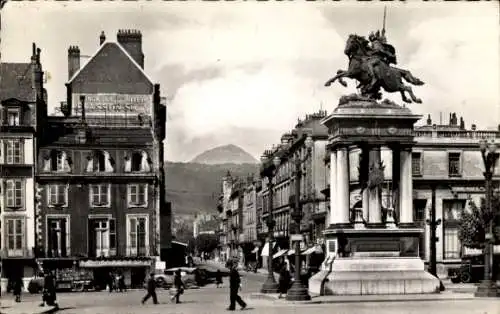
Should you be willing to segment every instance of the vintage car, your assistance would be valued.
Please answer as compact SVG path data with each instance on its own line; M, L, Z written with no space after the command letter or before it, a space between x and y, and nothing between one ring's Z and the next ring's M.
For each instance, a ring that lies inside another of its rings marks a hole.
M155 274L155 281L158 287L161 287L167 289L174 287L174 278L175 272L179 269L181 272L181 279L186 287L187 288L197 288L206 284L206 275L204 271L196 267L176 267L165 270L161 273ZM144 284L145 289L147 285L147 279Z
M467 255L462 257L462 261L460 266L454 267L448 269L448 276L452 283L474 283L478 282L483 279L484 275L484 254L473 255ZM500 259L500 255L496 254L495 253L493 266L499 267Z

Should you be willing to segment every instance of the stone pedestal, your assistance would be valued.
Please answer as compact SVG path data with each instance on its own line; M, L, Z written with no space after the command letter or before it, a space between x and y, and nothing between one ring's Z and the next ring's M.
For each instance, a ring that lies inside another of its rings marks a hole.
M332 198L329 225L324 232L328 259L321 271L309 280L310 294L333 295L395 294L430 293L439 293L440 281L425 271L423 262L418 256L419 239L424 230L414 226L413 219L411 157L411 148L414 144L413 125L421 116L412 114L408 108L402 107L388 101L382 103L351 97L348 101L344 99L331 115L325 118L322 122L329 130L329 142L328 147L333 165L331 176ZM350 217L349 191L348 148L359 147L364 151L364 161L360 165L360 180L370 184L363 192L362 209L358 209L354 216ZM384 209L381 200L381 185L384 181L380 152L382 146L389 147L397 157L392 159L399 164L393 168L392 195L396 201L387 201ZM385 210L385 220L382 215Z

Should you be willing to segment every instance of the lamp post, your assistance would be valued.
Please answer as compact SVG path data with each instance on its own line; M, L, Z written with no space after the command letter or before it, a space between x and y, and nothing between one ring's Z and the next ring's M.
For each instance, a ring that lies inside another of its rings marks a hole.
M277 293L279 289L278 284L275 279L274 276L272 264L273 263L272 248L273 241L274 237L274 227L276 223L273 217L273 179L275 175L276 169L281 163L281 159L276 156L273 160L273 167L267 172L266 176L268 180L268 215L266 223L268 230L268 246L269 250L268 255L268 276L266 280L261 289L261 293ZM264 155L261 159L264 167L267 159Z
M302 219L302 208L300 198L300 193L302 170L302 164L308 159L311 154L313 142L312 138L308 136L305 141L307 152L303 158L297 154L294 156L295 172L295 202L294 209L291 216L295 223L295 236L300 237L300 223ZM294 275L295 279L291 287L287 293L286 299L292 301L306 301L312 299L308 293L308 288L302 283L301 278L300 242L300 240L295 239L294 248L295 246L295 273ZM292 241L294 240L292 235Z
M484 253L485 257L484 266L484 278L479 285L475 293L475 296L480 297L499 297L500 294L496 286L495 279L493 275L493 253L494 237L493 233L494 227L494 215L492 205L492 195L493 191L492 182L492 178L496 161L498 157L496 154L496 146L494 142L489 143L485 140L480 141L480 149L485 168L484 177L485 175L486 207L488 215L486 215L489 219L485 237L485 242Z

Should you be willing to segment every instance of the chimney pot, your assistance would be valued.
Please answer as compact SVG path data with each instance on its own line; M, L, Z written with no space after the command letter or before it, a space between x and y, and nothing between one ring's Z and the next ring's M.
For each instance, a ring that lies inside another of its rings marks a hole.
M100 45L101 45L105 42L106 38L104 31L102 31L100 37Z
M476 131L476 124L472 124L471 127L471 129L472 131Z

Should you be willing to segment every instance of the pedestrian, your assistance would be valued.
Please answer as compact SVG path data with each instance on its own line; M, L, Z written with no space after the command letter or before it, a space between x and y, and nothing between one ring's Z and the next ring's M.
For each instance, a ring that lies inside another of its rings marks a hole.
M111 293L114 289L115 284L114 286L115 277L113 273L114 272L109 272L108 277L108 284L109 292Z
M230 306L226 309L230 311L235 311L235 309L236 304L237 302L240 306L243 311L247 306L247 305L242 299L239 295L238 293L241 287L241 281L240 276L237 270L237 266L235 262L233 261L228 263L228 265L230 269L230 279L229 277L230 285Z
M179 301L180 295L182 295L184 292L185 286L182 280L181 275L181 270L179 269L177 269L174 276L174 285L176 289L176 293L171 297L172 302L175 298L176 303L175 301L176 304L180 303L180 299Z
M42 297L42 302L40 306L44 306L46 304L45 303L50 306L54 306L58 307L58 304L56 302L56 280L54 275L50 271L45 274L44 279L44 287Z
M287 290L289 289L291 279L290 277L290 273L285 264L283 264L280 271L279 278L279 298L282 298L282 294L287 294Z
M23 286L23 284L21 276L16 276L14 280L13 291L13 293L15 297L15 302L21 302L21 294Z
M124 277L123 273L120 273L118 277L118 287L120 292L122 292L126 290Z
M147 293L142 300L142 302L140 303L144 304L150 297L153 299L153 303L155 304L159 304L158 303L156 292L156 284L154 276L154 273L152 273L151 272L150 277L147 282Z
M217 269L215 277L216 281L216 286L217 288L221 287L223 283L222 278L222 274L220 270L218 269Z

